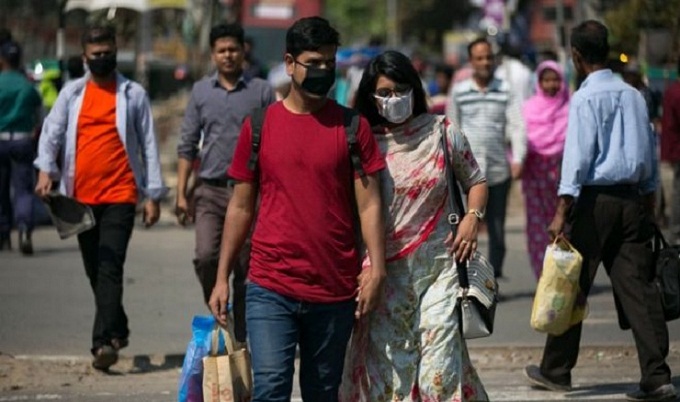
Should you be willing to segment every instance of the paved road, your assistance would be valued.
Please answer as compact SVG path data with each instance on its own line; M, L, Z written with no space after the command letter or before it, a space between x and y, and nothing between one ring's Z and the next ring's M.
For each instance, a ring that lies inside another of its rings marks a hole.
M178 372L186 345L191 336L190 323L193 315L206 313L191 263L194 243L193 232L176 227L164 210L166 218L156 227L149 230L137 228L130 246L126 268L124 296L132 331L130 347L124 352L119 376L104 376L91 372L87 364L90 331L92 323L93 301L74 239L61 241L51 228L42 228L34 234L36 255L27 259L16 253L0 253L0 355L12 355L26 363L28 376L33 364L53 377L54 388L12 384L17 368L0 358L0 401L56 399L78 401L166 401L174 398ZM535 283L528 265L521 218L516 215L509 218L508 253L505 271L510 279L500 284L503 300L497 311L496 332L492 337L469 342L472 353L493 400L621 400L621 394L634 384L638 375L631 334L618 329L611 292L604 273L598 275L582 343L591 357L581 359L582 372L575 371L575 383L583 384L584 389L566 396L529 391L521 375L521 366L538 359L544 337L530 329L528 322ZM669 325L675 353L671 366L674 371L680 370L680 320Z

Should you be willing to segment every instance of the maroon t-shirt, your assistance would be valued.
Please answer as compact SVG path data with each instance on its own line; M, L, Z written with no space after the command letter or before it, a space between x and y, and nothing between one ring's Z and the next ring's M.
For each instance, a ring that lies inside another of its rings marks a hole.
M353 174L344 125L344 110L330 99L323 108L314 114L296 114L287 110L281 101L268 107L262 130L258 164L260 203L252 239L249 278L252 282L277 293L303 301L324 303L349 300L355 295L359 270L359 258L356 247L352 208L355 203L353 183L357 175ZM238 181L254 181L257 177L248 167L251 150L251 126L248 118L242 128L228 175ZM384 168L385 163L366 120L361 118L357 136L363 167L367 174L373 174Z

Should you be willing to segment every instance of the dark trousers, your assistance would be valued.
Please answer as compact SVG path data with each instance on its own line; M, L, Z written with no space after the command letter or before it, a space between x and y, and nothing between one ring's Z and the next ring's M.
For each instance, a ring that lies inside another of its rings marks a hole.
M129 337L128 320L122 304L123 288L123 269L128 245L134 224L135 214L135 204L108 204L91 206L96 222L95 227L78 235L78 241L86 272L90 282L95 298L96 310L92 338L92 352L104 345L110 345L112 339L125 339Z
M197 276L202 287L205 303L207 304L216 282L217 268L225 218L228 204L234 189L230 187L215 186L201 183L194 193L196 209L195 215L196 243L194 265ZM241 252L238 260L232 268L233 275L233 287L232 298L235 338L241 342L245 342L246 338L245 305L245 284L247 275L249 248L247 245Z
M496 185L489 186L488 191L488 201L486 211L486 220L489 242L489 261L494 268L496 278L497 277L503 276L503 263L506 251L505 238L505 225L508 195L511 187L511 179Z
M650 242L653 235L652 211L646 211L641 198L627 186L597 187L584 187L572 214L571 242L583 257L580 285L582 291L587 296L594 280L599 264L603 264L612 284L614 295L630 323L637 350L641 373L640 388L648 391L670 382L670 370L665 360L669 350L668 330L663 315L659 294L652 282L655 273ZM577 363L582 327L580 322L560 336L548 336L541 365L541 373L559 384L571 383L571 370Z
M32 231L34 225L33 210L34 172L32 163L34 158L34 143L32 139L24 139L20 140L0 140L0 233L8 233L13 225L28 232ZM10 197L10 189L13 189L14 195L13 203Z

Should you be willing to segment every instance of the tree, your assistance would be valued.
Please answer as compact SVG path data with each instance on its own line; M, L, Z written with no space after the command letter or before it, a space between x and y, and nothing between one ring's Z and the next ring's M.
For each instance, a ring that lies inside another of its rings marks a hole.
M370 38L377 37L386 38L389 23L394 23L398 25L401 35L399 42L414 40L431 49L441 49L442 38L444 32L451 29L456 21L465 21L472 8L464 1L438 0L394 0L398 6L398 16L397 21L387 21L387 0L368 1L362 0L326 0L326 15L338 29L342 35L344 43L352 43L356 41L366 41Z
M642 30L653 28L660 28L669 30L671 42L671 60L677 60L680 50L680 0L626 0L618 7L606 13L605 20L610 30L612 37L612 47L620 51L633 54L637 52Z

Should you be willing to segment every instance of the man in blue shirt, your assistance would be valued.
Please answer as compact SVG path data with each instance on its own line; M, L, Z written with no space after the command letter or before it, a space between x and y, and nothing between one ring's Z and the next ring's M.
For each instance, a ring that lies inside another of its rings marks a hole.
M548 230L552 237L561 236L567 219L571 226L569 236L574 246L584 256L579 285L585 296L589 293L598 267L602 262L611 280L615 299L630 324L637 349L641 372L639 389L626 395L628 401L675 400L676 393L671 381L670 369L665 361L669 348L668 330L664 318L659 294L651 281L655 274L652 251L649 245L654 233L653 214L654 195L658 184L655 138L650 127L645 100L636 89L624 83L605 67L609 50L606 27L597 21L586 21L574 28L571 35L572 56L577 73L586 78L572 99L559 190L560 199L555 217ZM554 391L567 391L571 389L571 372L577 361L582 324L578 322L560 336L548 335L541 366L527 366L526 374L531 382L538 387Z

